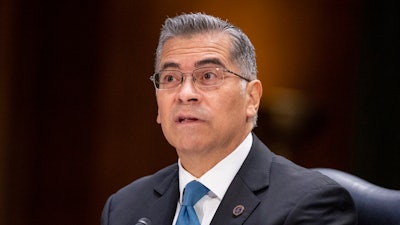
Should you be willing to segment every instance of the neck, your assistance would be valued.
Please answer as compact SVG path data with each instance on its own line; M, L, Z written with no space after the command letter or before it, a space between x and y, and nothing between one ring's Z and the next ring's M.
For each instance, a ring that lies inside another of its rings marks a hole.
M196 156L198 157L180 157L180 160L182 165L188 172L194 176L194 177L199 178L221 161L224 157L216 158L211 158L211 160L207 157L200 157Z
M224 149L209 150L203 151L195 151L191 152L185 151L177 151L182 166L190 173L195 177L199 178L221 161L236 149L244 140L248 136L246 134L237 142L233 143L228 147Z

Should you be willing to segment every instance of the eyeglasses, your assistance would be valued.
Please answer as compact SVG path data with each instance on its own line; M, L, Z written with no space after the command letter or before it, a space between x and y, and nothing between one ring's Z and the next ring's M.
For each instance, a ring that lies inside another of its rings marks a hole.
M184 74L191 74L193 81L197 87L202 87L206 88L210 87L214 87L222 85L225 77L225 73L229 73L237 76L249 82L251 80L241 75L224 68L220 67L203 67L195 69L192 73L184 73L178 70L163 70L159 72L152 75L150 79L154 84L157 89L172 89L178 87L184 80Z

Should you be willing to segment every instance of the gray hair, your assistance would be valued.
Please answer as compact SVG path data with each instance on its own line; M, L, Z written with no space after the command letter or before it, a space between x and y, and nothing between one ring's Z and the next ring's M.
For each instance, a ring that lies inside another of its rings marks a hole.
M257 70L254 47L247 36L237 27L228 22L216 17L215 17L201 13L192 13L190 14L184 14L171 18L167 18L162 28L156 52L155 67L156 72L159 67L160 58L165 42L171 38L179 36L186 36L210 32L223 32L231 36L232 43L232 47L230 54L231 61L239 67L242 75L251 80L257 79Z

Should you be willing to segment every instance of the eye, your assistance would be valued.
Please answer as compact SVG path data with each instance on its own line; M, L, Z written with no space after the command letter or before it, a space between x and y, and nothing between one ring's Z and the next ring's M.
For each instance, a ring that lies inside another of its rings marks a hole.
M216 73L209 71L207 71L203 73L201 79L204 80L212 80L217 78L218 76L217 77Z
M214 86L219 85L222 81L223 75L220 73L221 71L217 69L219 68L201 68L196 70L194 74L197 84L201 86Z
M175 79L175 77L171 75L167 75L164 79L165 82L173 82Z
M178 75L176 73L167 71L168 72L164 72L160 74L160 83L170 83L177 82L178 80Z

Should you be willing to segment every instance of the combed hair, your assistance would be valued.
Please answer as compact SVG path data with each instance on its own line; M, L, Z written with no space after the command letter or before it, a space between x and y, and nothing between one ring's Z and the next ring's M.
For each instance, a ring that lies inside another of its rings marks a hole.
M257 79L257 70L254 47L247 36L237 27L230 23L219 18L201 13L191 13L189 14L184 14L171 18L166 19L162 27L156 53L155 66L155 70L158 70L161 55L165 42L171 38L179 36L188 36L210 32L222 32L230 35L232 42L232 48L230 52L231 61L239 67L242 75L251 80Z

